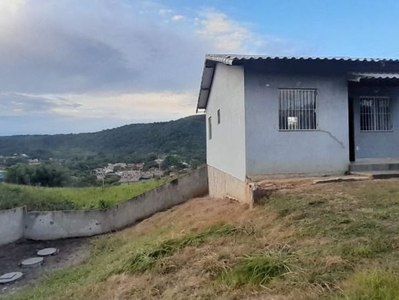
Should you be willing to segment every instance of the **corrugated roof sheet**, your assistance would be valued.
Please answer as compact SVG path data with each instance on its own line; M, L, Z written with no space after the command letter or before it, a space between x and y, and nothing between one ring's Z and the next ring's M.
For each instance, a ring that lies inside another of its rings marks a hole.
M293 60L316 61L339 61L362 62L399 62L399 59L389 58L361 58L339 57L319 57L297 56L275 56L253 55L243 55L221 54L206 54L206 60L223 63L227 65L232 65L240 62L254 60Z
M350 73L353 75L358 76L362 79L399 79L399 73L377 73L367 72L363 72L359 73L357 72L355 73Z
M352 63L350 62L375 63L399 63L399 59L395 58L361 58L339 57L319 57L297 56L276 56L254 55L216 54L208 54L206 57L202 78L200 91L197 104L197 109L206 109L211 87L216 63L222 63L228 65L238 65L248 61L290 61L288 60L297 61L318 61L347 62ZM360 77L357 79L399 79L399 73L372 73L352 73L352 75Z

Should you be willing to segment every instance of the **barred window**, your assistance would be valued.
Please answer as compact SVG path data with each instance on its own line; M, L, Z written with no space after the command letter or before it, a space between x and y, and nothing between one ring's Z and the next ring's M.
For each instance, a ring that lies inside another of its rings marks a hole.
M392 130L392 127L390 113L390 101L389 97L360 97L360 131L387 131Z
M316 101L317 89L279 89L279 130L313 130L317 129L317 118Z

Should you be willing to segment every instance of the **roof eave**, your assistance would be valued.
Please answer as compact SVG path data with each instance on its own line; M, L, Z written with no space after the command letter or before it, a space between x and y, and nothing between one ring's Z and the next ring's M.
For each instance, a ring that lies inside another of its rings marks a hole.
M206 110L207 105L210 92L213 80L215 69L217 62L210 60L209 61L207 57L205 60L201 81L200 90L197 102L197 106L196 110L197 114L199 110Z

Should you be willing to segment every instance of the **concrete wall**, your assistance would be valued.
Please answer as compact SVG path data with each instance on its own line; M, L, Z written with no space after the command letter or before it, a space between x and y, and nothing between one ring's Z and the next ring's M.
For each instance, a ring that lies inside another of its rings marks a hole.
M247 183L236 178L226 173L211 166L208 166L209 190L209 196L215 198L231 198L239 201L245 203L251 204L253 203L251 186Z
M8 210L0 211L0 246L3 245L14 242L24 237L24 225L23 220L24 216L25 208L21 207L20 208L16 208Z
M246 155L246 171L249 178L258 180L269 175L288 174L312 174L316 175L329 174L340 174L348 170L349 158L348 123L348 92L346 75L332 72L329 68L330 75L325 74L320 70L311 72L304 68L291 68L287 65L287 69L282 70L278 65L274 70L261 64L256 66L245 66ZM306 88L317 89L317 108L318 130L308 131L279 131L279 97L278 88Z
M399 87L380 87L376 86L374 87L350 87L349 94L354 100L354 116L355 138L355 153L356 159L369 158L399 158L399 149L397 141L399 140ZM360 131L360 103L359 96L386 96L390 97L391 119L393 127L392 131L368 132Z
M245 163L245 116L244 93L244 72L242 66L228 66L219 63L216 67L211 90L206 110L207 142L207 164L215 168L223 171L241 181L245 181L246 170ZM212 123L212 139L209 139L209 126L208 122L210 116ZM218 109L220 109L221 117L221 123L218 125L217 114Z
M169 183L155 189L151 190L120 204L105 210L33 212L23 213L16 215L12 210L0 212L0 226L1 231L0 236L0 243L6 244L22 237L35 240L49 240L76 237L90 236L124 228L152 215L157 212L165 210L173 206L184 202L191 198L204 195L208 192L207 170L206 166L193 171L189 174L176 179ZM13 235L7 233L13 230ZM17 212L22 209L16 209Z

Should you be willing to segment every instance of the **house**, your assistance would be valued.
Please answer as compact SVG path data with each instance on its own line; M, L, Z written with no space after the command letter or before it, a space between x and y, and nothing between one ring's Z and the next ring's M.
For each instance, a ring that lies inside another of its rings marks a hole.
M253 183L271 176L324 175L343 174L352 170L399 169L399 59L330 58L318 57L284 57L225 55L206 55L197 107L197 111L206 111L207 143L207 159L210 195L216 197L230 197L245 201L251 200Z

